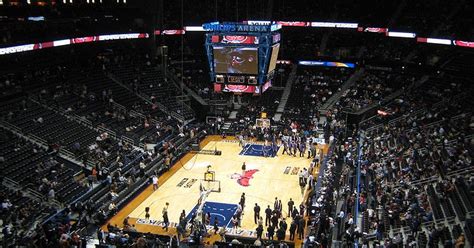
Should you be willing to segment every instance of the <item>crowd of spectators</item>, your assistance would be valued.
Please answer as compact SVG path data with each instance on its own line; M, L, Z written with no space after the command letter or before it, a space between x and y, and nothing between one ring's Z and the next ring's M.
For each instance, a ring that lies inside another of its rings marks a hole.
M1 166L7 177L14 182L12 187L21 188L2 197L2 228L4 235L2 240L8 244L64 245L81 243L77 231L91 224L100 225L120 208L135 191L148 183L150 174L159 174L168 169L183 153L191 140L198 138L199 127L191 127L179 124L156 107L114 84L107 78L102 70L111 67L111 63L106 63L99 50L84 48L84 56L78 61L60 65L46 64L42 68L21 73L14 72L3 77L5 81L2 97L8 101L2 103L2 123L22 134L26 139L20 139L8 131L2 131L2 143ZM155 144L155 148L147 152L142 152L137 149L139 142ZM34 192L33 196L42 195L40 199L28 199L23 195L26 190ZM67 158L63 158L65 150L70 151L76 160L72 162ZM52 216L53 217L42 230L40 223ZM122 135L139 138L131 142L121 137ZM110 61L118 60L126 55L111 56ZM19 175L27 170L31 170L27 177ZM32 136L40 145L30 143ZM72 219L78 224L73 226L68 223ZM63 128L50 128L61 124ZM10 144L8 140L18 141ZM89 58L86 54L93 54ZM21 166L20 170L14 166Z
M127 224L125 224L123 228L119 228L108 224L107 233L100 229L98 230L97 235L100 245L113 245L117 247L131 247L129 246L138 247L178 247L178 241L176 237L172 237L166 236L156 235L149 233L145 234L137 232L134 226Z
M344 203L351 207L348 212L338 213L347 222L351 222L348 213L355 215L354 208L357 205L362 223L355 229L347 230L345 240L351 242L357 240L365 245L373 242L378 244L395 245L422 246L439 242L462 247L464 243L464 234L460 224L455 224L449 227L442 227L433 224L456 216L463 222L470 207L471 196L460 185L472 185L472 177L464 172L472 170L472 154L470 142L472 119L468 100L463 95L459 88L470 91L470 87L464 83L438 84L438 79L434 79L394 100L395 104L403 103L401 107L397 107L393 115L376 121L391 119L387 124L373 125L377 122L371 122L372 126L359 137L364 141L360 146L362 153L360 159L360 196L353 192L353 181L347 184L349 188L344 191L349 193ZM355 149L346 159L359 160ZM438 235L441 229L445 230L446 236ZM464 231L471 232L467 224Z
M2 222L2 246L7 247L7 244L20 244L25 241L31 232L35 231L36 220L39 218L42 212L55 211L42 203L27 197L23 192L19 190L15 191L2 186L0 195L1 207L0 214Z
M392 93L399 89L407 88L416 81L416 75L406 75L381 71L367 71L362 75L360 79L355 82L353 86L342 92L342 96L336 104L345 109L356 112L374 104L380 104L383 99Z
M2 245L6 247L10 245L24 245L33 241L41 228L41 221L60 210L61 206L69 204L86 192L87 188L74 179L74 175L81 172L80 167L56 155L53 149L47 149L33 144L6 131L2 130L1 135L1 150L0 165L3 171L2 176L3 183L1 199L2 205L1 209L2 231ZM7 181L3 176L9 177ZM16 166L22 167L19 170Z

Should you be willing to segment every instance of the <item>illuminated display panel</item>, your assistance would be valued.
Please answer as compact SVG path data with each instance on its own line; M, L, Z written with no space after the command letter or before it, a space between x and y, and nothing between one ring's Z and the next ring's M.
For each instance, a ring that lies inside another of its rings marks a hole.
M258 48L236 47L213 47L214 63L215 73L238 74L258 74Z

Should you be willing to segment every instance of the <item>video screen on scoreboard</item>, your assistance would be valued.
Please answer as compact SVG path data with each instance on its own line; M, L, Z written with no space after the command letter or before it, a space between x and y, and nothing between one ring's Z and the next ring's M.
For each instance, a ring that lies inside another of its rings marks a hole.
M238 93L243 93L260 94L260 88L259 86L251 85L244 85L226 84L222 84L214 83L214 92L219 93L225 92Z
M235 44L257 44L260 42L259 41L258 37L254 36L246 36L228 35L213 35L211 39L213 43Z
M272 52L270 61L269 66L268 72L270 72L274 70L275 69L278 56L280 45L281 44L276 44L272 46Z
M213 47L214 61L214 67L216 73L238 74L258 74L258 48L238 47Z

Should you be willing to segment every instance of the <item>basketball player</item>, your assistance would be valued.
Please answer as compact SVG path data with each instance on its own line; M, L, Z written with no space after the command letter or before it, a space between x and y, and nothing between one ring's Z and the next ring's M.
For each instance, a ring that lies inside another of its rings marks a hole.
M168 210L169 204L170 203L166 202L165 206L162 211L163 219L164 224L165 224L164 228L167 232L168 231L169 221L168 214Z
M306 149L306 146L305 141L301 140L300 144L299 142L299 147L300 157L304 157Z
M239 147L244 147L244 138L242 134L241 133L238 137L239 141Z
M285 153L289 154L288 147L288 142L284 141L283 142L283 148L284 146L283 150L284 149L282 153L283 156Z
M242 213L245 206L245 193L242 193L239 204L240 204L242 208Z
M200 196L198 200L198 205L200 205L201 204L203 199L207 192L202 188L201 193L200 191Z
M266 139L264 139L264 144L262 148L263 156L266 157L268 156L266 148L268 147L268 140ZM267 135L266 133L265 135Z
M238 226L238 219L236 215L234 215L231 220L232 226L232 230L234 230L232 231L237 230Z
M214 234L217 234L218 228L218 220L217 215L214 219L214 229L213 227L214 231Z
M298 147L296 139L296 137L294 138L293 139L291 147L292 145L292 154L295 158L296 156Z
M277 143L277 139L276 134L273 134L272 139L272 154L273 158L275 156L277 156L277 152L278 148Z
M145 219L149 219L150 217L149 211L149 207L146 207L145 210Z
M154 191L158 189L158 177L155 175L152 176L153 189Z

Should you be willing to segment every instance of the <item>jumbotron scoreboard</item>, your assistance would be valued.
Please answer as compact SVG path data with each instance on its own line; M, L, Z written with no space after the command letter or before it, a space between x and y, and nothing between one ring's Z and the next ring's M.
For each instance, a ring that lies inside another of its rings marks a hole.
M223 23L215 22L203 24L203 28L206 31L205 44L210 70L210 75L211 81L214 85L214 92L223 92L244 93L261 94L270 87L274 74L280 46L280 34L281 24L261 23L237 23L227 22Z

